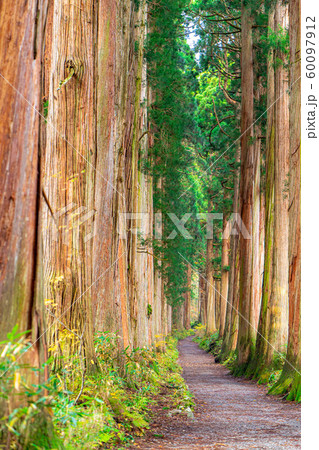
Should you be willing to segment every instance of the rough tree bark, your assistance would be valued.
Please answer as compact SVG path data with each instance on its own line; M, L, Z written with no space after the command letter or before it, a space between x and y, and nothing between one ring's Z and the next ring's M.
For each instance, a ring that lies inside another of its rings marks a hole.
M47 334L50 346L55 346L58 339L62 341L65 330L69 328L81 336L84 331L85 353L89 362L94 361L93 326L91 305L92 265L92 238L96 210L94 202L94 191L96 176L101 176L95 172L96 158L96 118L94 113L95 67L94 59L95 37L95 10L92 3L83 5L65 0L51 4L52 31L48 29L46 36L47 49L44 78L46 82L44 94L48 102L48 112L45 135L45 146L42 150L41 185L41 255L43 262L43 291L39 294L47 304L49 329ZM72 355L79 346L79 339L65 340L63 347L64 354ZM72 78L59 91L60 81L73 74Z
M256 377L260 371L260 366L263 366L267 347L269 324L269 304L271 300L272 288L273 252L274 216L274 138L275 134L274 121L274 110L273 105L275 97L274 72L273 57L273 51L271 51L267 67L267 108L268 106L267 119L266 152L265 212L265 246L264 273L262 291L262 302L258 329L259 333L257 337L256 348L256 356L253 364ZM274 30L274 8L269 12L268 25L269 29Z
M172 326L175 330L179 331L183 330L184 326L184 302L182 303L177 304L173 306L172 307Z
M290 43L290 83L291 87L290 98L290 118L289 122L290 134L289 207L289 325L288 344L286 360L280 379L270 392L276 394L288 393L288 399L294 399L300 401L301 395L301 384L300 369L301 365L300 344L300 325L301 277L301 229L300 206L300 198L301 178L300 174L301 113L301 84L300 80L301 72L301 60L300 47L301 23L300 0L291 0L290 5L290 23L289 27Z
M146 2L141 2L137 10L135 2L116 1L86 4L85 8L75 1L52 2L50 20L52 37L48 31L45 59L44 94L48 101L48 121L45 127L45 146L42 169L43 174L41 212L43 236L40 251L43 262L43 289L39 289L40 300L49 299L49 324L54 325L50 329L50 344L54 345L65 327L85 333L85 352L89 365L94 359L93 330L120 333L122 348L151 344L160 327L162 304L162 298L154 295L154 278L153 257L147 243L153 228L152 187L149 177L139 171L138 164L141 157L147 158L148 136L144 133L147 129L147 101L148 93L143 53L146 30ZM73 72L73 77L57 92L59 82ZM144 213L141 220L125 215L128 213ZM75 339L74 346L64 350L71 354L77 344ZM62 315L60 322L54 318Z
M222 242L222 248L221 271L221 281L220 304L220 311L219 332L219 336L222 337L224 336L226 320L226 315L228 295L229 283L229 263L230 241L230 237L228 232L227 237L223 237ZM223 233L230 225L225 214L224 213L223 222Z
M207 321L207 314L206 295L206 284L205 275L200 274L199 279L199 292L200 312L200 322L204 325L206 325Z
M39 123L41 118L38 112L43 112L40 95L41 83L41 52L47 9L46 1L34 1L27 2L1 2L0 9L1 32L0 37L0 107L1 112L0 135L0 166L1 172L0 187L1 191L0 206L0 229L1 235L0 258L0 335L2 340L16 324L21 331L31 330L32 322L36 324L31 337L33 341L39 337L42 327L36 312L34 300L37 236L38 179L39 151ZM38 365L40 341L26 353L25 358L31 364Z
M213 261L214 257L214 243L212 238L210 239L207 238L206 266L206 301L205 301L207 309L206 316L206 334L213 334L216 330L215 300L214 275ZM210 214L213 210L213 202L210 198L209 209Z
M191 294L192 274L192 269L190 264L188 264L187 267L187 292L185 293L184 312L184 328L186 329L190 329L191 315Z
M240 190L241 218L247 229L250 236L249 240L240 234L240 278L239 319L238 342L238 365L246 364L253 350L256 333L253 327L255 313L254 309L253 286L253 235L254 193L256 176L259 169L258 163L259 159L259 155L254 152L254 147L252 144L254 135L252 126L254 115L254 85L252 39L252 21L251 12L249 7L243 0L242 5L242 38L241 71L242 98L241 111L241 167Z
M230 237L230 261L229 282L229 286L227 298L227 302L225 322L225 328L223 337L222 350L221 352L222 358L228 357L229 353L236 349L237 341L237 337L238 331L237 327L238 323L238 300L239 296L238 285L239 263L239 235L233 232ZM233 213L239 213L239 181L240 173L239 168L235 171L234 180L233 209ZM240 147L236 151L236 162L240 162ZM229 230L231 229L233 224L229 221Z
M221 305L222 301L221 296L221 279L218 277L214 278L215 294L215 307L216 321L217 331L220 324L221 320Z
M39 368L45 360L46 350L43 322L35 301L37 252L38 207L39 201L40 132L39 127L43 110L41 98L41 67L43 39L47 14L47 1L32 1L26 2L0 2L0 21L1 25L0 40L0 167L1 171L0 184L1 191L0 204L0 341L7 339L7 335L17 324L19 332L31 331L26 337L34 344L17 359L20 374L29 386L43 381L41 371L23 369L24 364ZM2 396L0 403L1 417L7 417L17 408L28 407L28 400L24 387L18 395ZM19 444L13 439L10 431L1 433L1 441L6 448L15 447L27 448L30 443L27 436L31 426L33 436L39 436L39 420L36 416L28 426L24 436L19 436ZM46 430L46 434L41 436L41 443L48 448L62 448L59 440L55 437L50 416L44 411L41 415L41 431ZM17 367L12 366L8 373L1 373L1 377L10 378ZM47 368L43 375L47 378Z
M259 333L257 341L257 347L254 373L258 377L265 375L265 382L276 352L283 352L287 343L288 309L288 199L286 186L288 174L289 142L288 81L288 74L284 67L286 60L283 54L274 50L271 59L268 64L268 105L271 106L268 112L267 126L266 195L266 222L264 278L262 304L259 325ZM288 6L280 1L275 5L269 16L269 28L275 31L288 26ZM282 59L282 64L274 67L274 61L278 58Z
M274 219L273 270L272 299L269 337L277 351L284 351L287 343L288 325L288 205L289 207L288 190L289 152L289 115L288 72L285 68L286 58L281 52L275 51L275 57L280 59L282 62L279 67L275 69L275 100L276 100L274 112L275 127L274 156ZM275 14L275 30L282 28L288 28L288 5L284 2L280 2L276 5ZM268 354L267 359L270 360L273 355L273 348L268 346Z

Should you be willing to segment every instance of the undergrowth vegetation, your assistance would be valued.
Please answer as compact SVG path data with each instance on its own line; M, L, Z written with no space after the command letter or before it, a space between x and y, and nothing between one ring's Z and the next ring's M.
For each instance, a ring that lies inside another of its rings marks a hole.
M1 401L1 409L4 413L0 423L0 438L1 448L24 449L66 449L123 448L132 443L135 437L143 434L145 430L150 427L150 407L156 400L157 395L164 390L169 397L171 408L187 412L193 405L193 401L181 375L181 368L178 363L177 339L186 336L187 331L165 338L157 335L157 345L152 348L136 348L131 351L127 349L119 352L119 336L111 333L98 333L95 337L95 346L98 367L87 373L83 370L81 357L63 358L59 369L49 375L44 383L38 381L48 373L48 364L52 363L52 358L39 370L23 364L23 354L29 347L24 335L17 334L15 329L1 345L0 367L2 375L0 379ZM158 351L164 347L165 351Z

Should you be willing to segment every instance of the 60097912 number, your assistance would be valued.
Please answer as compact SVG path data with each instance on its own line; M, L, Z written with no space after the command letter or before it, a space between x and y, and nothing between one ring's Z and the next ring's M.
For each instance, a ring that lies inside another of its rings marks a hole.
M306 73L306 77L312 79L310 78L315 78L315 64L316 60L315 53L316 55L315 44L315 17L306 17Z

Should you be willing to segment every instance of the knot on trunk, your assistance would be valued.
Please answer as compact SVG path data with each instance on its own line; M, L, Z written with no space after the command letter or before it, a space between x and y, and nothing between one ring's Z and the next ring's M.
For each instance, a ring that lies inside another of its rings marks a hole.
M77 78L80 82L83 76L84 69L82 61L78 58L69 57L65 62L65 69L64 71L65 79L60 81L59 86L57 90L59 90L71 80L71 78Z

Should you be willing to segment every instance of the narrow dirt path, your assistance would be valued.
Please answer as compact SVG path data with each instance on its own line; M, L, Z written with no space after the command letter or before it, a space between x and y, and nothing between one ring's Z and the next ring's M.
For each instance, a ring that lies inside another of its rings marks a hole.
M225 367L214 363L214 357L200 349L190 336L179 343L180 363L183 368L183 376L191 391L195 396L197 405L194 419L187 419L180 416L167 419L163 410L162 416L157 419L150 435L138 442L138 447L144 449L242 449L300 449L300 406L290 402L285 402L279 399L266 395L266 388L248 380L233 378Z

